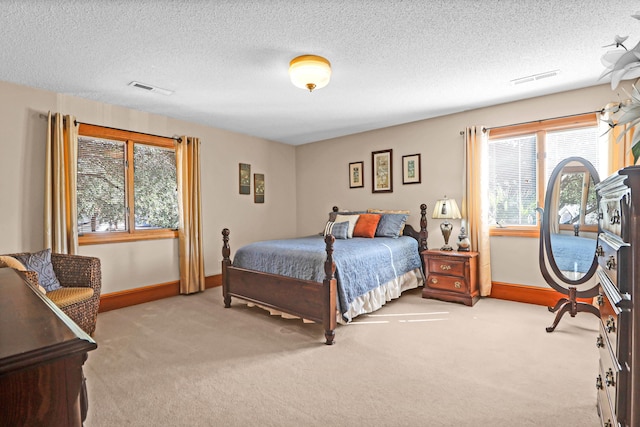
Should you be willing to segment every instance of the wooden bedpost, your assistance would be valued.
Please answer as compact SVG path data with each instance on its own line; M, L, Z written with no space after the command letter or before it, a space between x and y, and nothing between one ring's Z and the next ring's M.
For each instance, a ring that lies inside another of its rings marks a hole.
M427 228L427 218L426 214L427 206L426 204L420 204L421 213L420 226L419 251L423 251L428 249L427 242L428 233Z
M229 308L231 304L231 298L228 293L228 278L227 267L231 265L230 252L229 240L229 236L230 232L228 228L224 228L222 231L223 241L222 254L223 258L222 263L222 279L223 295L225 308Z
M335 263L333 260L333 245L336 239L331 235L326 235L325 240L327 257L324 266L325 274L325 278L323 282L324 302L325 307L324 311L323 325L325 332L326 344L330 345L334 344L335 330L337 321L336 320L336 293L337 285L335 277Z

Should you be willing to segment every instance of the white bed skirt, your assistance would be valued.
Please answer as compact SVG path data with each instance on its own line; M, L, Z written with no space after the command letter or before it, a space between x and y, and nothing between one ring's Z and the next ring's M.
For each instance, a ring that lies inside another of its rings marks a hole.
M336 312L337 322L341 324L346 324L359 315L374 312L380 308L388 302L401 296L401 293L407 290L416 288L424 284L424 278L421 270L419 267L380 286L357 298L351 303L345 317L349 320L345 320L339 312ZM251 307L256 306L268 311L271 315L275 315L290 319L297 319L299 317L257 304L253 303L246 303ZM306 319L302 320L307 323L314 323L313 321Z

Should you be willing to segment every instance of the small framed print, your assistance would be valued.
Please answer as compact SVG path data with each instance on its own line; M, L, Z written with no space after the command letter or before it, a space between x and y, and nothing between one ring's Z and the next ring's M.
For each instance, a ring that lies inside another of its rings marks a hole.
M406 155L402 157L403 173L403 184L414 184L421 183L421 154L413 154L411 155Z
M265 185L264 174L254 174L254 203L264 203L265 191Z
M363 168L364 162L360 161L361 162L355 162L349 163L349 184L350 188L360 188L364 187L364 181Z
M384 150L372 152L372 193L393 192L392 179L392 149Z
M250 164L239 163L239 194L250 194L251 176L251 168Z

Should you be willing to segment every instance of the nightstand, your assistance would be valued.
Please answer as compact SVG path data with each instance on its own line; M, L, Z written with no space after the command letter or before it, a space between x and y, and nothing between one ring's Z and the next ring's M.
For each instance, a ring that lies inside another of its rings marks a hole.
M479 298L477 265L478 253L474 252L442 251L434 250L421 251L425 269L426 281L422 293L422 298L433 298L447 301L464 303L469 306L473 306Z

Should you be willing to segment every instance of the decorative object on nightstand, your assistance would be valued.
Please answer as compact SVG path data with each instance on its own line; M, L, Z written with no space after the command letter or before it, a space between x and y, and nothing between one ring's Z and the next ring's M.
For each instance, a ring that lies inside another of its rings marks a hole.
M463 303L469 306L473 306L479 298L477 263L478 252L465 252L430 250L421 251L425 270L426 279L422 294L422 298L433 298L446 301Z
M432 218L437 219L446 219L440 226L445 244L439 249L443 251L452 251L453 249L448 243L453 226L447 219L460 219L461 215L455 199L448 199L445 194L444 198L437 201L433 213Z
M467 235L466 236L466 231L464 227L461 227L460 233L458 237L458 251L465 252L466 252L470 251L471 243Z

